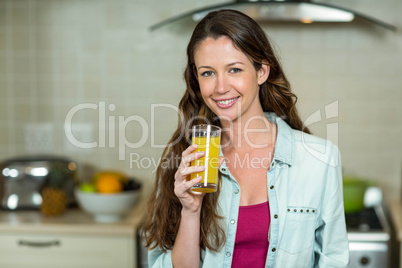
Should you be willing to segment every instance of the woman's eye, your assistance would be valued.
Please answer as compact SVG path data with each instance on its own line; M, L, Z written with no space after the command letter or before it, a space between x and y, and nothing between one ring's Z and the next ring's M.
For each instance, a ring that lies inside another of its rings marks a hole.
M237 68L233 68L229 71L232 73L236 73L241 72L241 69Z
M202 75L202 76L207 77L211 76L212 74L213 76L213 72L211 71L205 71L207 72L203 72Z

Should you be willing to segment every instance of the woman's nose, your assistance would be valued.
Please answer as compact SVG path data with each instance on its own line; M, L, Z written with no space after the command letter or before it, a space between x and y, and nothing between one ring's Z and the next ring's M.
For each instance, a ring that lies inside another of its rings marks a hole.
M215 88L215 92L219 94L224 94L230 90L229 83L228 79L222 75L221 75L217 77L217 80Z

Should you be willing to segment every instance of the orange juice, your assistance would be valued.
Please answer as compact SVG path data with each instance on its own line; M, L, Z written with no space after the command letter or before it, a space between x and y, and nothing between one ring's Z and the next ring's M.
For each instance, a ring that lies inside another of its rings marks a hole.
M206 167L204 171L196 173L191 173L190 180L202 175L203 178L200 183L199 183L190 190L195 191L208 193L215 192L217 188L218 176L219 161L220 143L220 135L218 136L203 136L199 137L195 136L192 137L192 143L199 145L195 152L204 151L206 152L204 157L202 157L191 162L191 166L197 165Z

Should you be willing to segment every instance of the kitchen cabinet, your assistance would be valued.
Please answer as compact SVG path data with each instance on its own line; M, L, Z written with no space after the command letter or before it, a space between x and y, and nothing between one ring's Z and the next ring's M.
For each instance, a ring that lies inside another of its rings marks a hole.
M5 212L0 212L0 268L34 268L38 267L45 268L68 268L73 267L78 268L83 267L90 268L94 267L101 268L117 267L122 268L137 268L137 234L146 203L143 199L127 216L124 220L114 223L96 223L91 216L86 214L77 208L67 210L63 215L52 217L44 217L37 211Z
M38 235L30 233L25 234L17 233L5 234L0 235L0 267L18 268L37 267L60 268L83 267L96 267L100 268L121 267L134 267L135 257L135 242L133 238L127 237L106 236L70 235L44 234Z

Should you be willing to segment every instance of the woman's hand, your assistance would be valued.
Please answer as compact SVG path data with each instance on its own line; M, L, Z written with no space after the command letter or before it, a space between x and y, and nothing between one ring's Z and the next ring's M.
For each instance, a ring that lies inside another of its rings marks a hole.
M187 181L188 176L193 173L200 172L205 170L205 166L190 166L190 162L199 158L203 157L206 153L202 151L200 152L192 153L197 149L198 145L191 145L182 153L182 157L181 162L177 171L175 175L175 181L174 190L175 194L179 199L183 207L182 209L182 213L196 213L200 212L203 197L205 193L194 192L190 190L193 186L201 181L203 177L198 177L192 180Z

